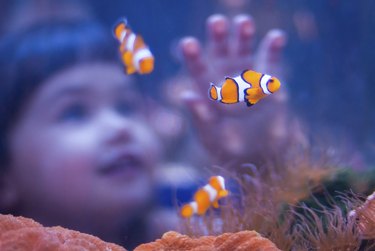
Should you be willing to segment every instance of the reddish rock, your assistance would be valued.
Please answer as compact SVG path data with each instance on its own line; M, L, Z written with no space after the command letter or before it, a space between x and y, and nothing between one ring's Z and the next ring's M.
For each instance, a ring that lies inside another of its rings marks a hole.
M216 237L214 236L206 236L198 238L193 238L171 231L164 234L162 238L150 243L140 245L133 251L155 251L159 250L170 251L174 250L197 251L211 250L216 251L230 251L251 250L274 251L279 251L279 249L269 240L260 236L256 231L243 231L235 233L226 233Z
M63 228L64 227L44 227L40 224L30 219L22 217L15 217L11 215L0 215L0 251L13 251L15 250L20 251L47 250L66 251L70 250L91 251L103 250L104 251L126 251L124 248L115 244L105 242L94 236Z

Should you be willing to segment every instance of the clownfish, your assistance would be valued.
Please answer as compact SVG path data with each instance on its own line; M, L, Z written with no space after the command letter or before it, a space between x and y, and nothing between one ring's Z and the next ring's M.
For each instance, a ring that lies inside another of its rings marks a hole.
M222 87L218 87L211 83L209 91L209 96L212 100L216 100L226 104L231 104L240 102L245 101L249 107L250 106L256 104L258 101L266 96L275 92L280 88L281 84L279 80L275 77L265 74L260 73L250 70L245 70L239 76L232 78L226 77Z
M136 72L142 74L146 74L152 72L154 67L154 58L150 50L140 35L136 35L129 27L127 23L126 19L122 19L119 23L115 25L114 30L114 34L115 38L119 41L120 45L119 49L121 56L123 62L126 68L126 74L132 74Z
M208 209L212 206L217 209L219 206L218 200L224 197L228 196L229 192L225 188L225 184L223 176L212 176L209 180L208 184L198 190L194 195L194 200L189 203L184 205L181 209L180 213L182 217L186 218L190 218L193 214L204 215Z

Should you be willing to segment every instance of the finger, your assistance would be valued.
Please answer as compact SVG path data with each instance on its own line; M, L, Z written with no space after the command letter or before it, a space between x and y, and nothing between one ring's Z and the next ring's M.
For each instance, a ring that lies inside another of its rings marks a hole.
M228 39L229 27L229 23L228 19L224 16L219 14L217 14L210 16L207 20L208 42L208 47L209 55L213 58L218 57L222 57L228 55Z
M217 138L217 135L214 134L213 126L217 120L217 115L215 110L208 104L206 99L196 93L192 92L187 92L183 99L185 106L192 117L192 121L195 127L200 139L204 145L209 146L215 145L214 142Z
M241 15L237 15L233 20L235 31L234 39L233 44L233 53L235 56L246 57L250 57L251 53L252 45L256 28L253 20L251 16L243 14Z
M180 46L185 64L190 74L196 81L200 82L201 79L203 75L207 70L207 66L204 62L200 43L199 42L196 38L192 37L187 37L183 39L182 39L180 43Z
M206 100L199 96L195 95L191 93L185 97L185 101L186 107L191 116L191 121L193 122L195 131L198 136L199 140L205 148L209 151L216 149L218 145L217 143L219 138L218 135L219 134L217 130L214 130L215 126L218 122L218 117L216 113L215 109L206 102Z
M286 43L286 36L283 30L275 29L268 32L265 37L262 41L259 47L257 58L258 70L265 71L269 70L276 64L280 62L281 54L282 50Z

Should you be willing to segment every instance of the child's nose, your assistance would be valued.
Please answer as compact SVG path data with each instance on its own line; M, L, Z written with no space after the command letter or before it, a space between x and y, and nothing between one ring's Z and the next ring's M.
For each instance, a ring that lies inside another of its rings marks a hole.
M102 121L102 125L100 129L103 131L98 133L104 133L106 142L115 144L118 143L124 143L130 141L131 139L132 124L130 119L123 116L113 111L106 111L105 113L104 111L101 117Z

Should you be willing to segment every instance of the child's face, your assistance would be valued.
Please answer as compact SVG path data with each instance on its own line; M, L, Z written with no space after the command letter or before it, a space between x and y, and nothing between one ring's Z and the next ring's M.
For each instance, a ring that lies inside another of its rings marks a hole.
M10 176L17 192L21 209L32 217L39 218L54 216L62 218L117 214L122 212L131 214L146 205L150 200L152 185L151 168L155 163L157 145L156 140L137 109L142 100L132 88L121 67L106 63L94 64L78 65L54 75L40 86L23 111L19 120L10 135L11 166Z

